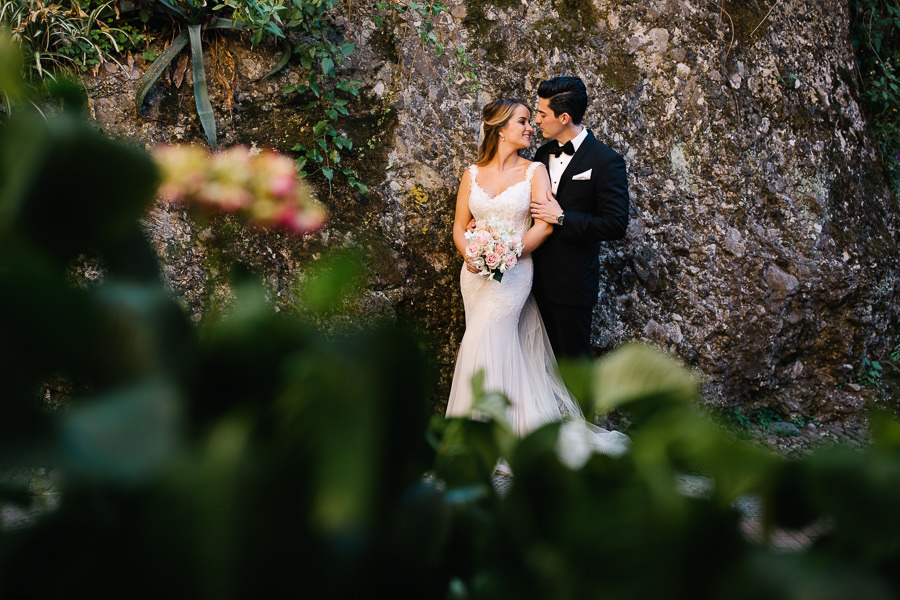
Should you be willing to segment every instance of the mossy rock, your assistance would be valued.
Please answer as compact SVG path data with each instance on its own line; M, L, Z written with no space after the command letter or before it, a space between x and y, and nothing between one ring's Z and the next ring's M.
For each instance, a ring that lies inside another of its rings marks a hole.
M768 28L769 22L766 17L771 7L757 0L740 0L742 1L728 3L726 10L730 16L734 26L735 38L745 43L749 43L751 33L756 37L764 34Z
M605 82L616 90L620 92L632 90L641 79L641 73L632 56L619 49L617 49L609 53L609 59L601 65L599 71L602 75Z
M553 4L561 20L569 24L576 26L585 31L590 31L595 28L600 18L600 16L592 0L554 0Z

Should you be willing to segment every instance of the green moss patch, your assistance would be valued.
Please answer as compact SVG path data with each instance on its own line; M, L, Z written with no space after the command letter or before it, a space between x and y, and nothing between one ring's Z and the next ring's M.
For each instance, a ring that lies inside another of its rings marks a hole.
M632 57L619 48L610 53L608 60L599 66L599 71L602 75L605 82L619 92L633 89L641 77L640 71Z
M768 28L770 21L765 18L771 7L772 2L764 3L757 0L741 0L728 3L725 9L731 17L734 24L735 38L744 42L749 42L751 31L755 37L764 34Z
M569 24L588 31L594 29L600 18L598 13L591 0L554 0L553 4L561 20Z

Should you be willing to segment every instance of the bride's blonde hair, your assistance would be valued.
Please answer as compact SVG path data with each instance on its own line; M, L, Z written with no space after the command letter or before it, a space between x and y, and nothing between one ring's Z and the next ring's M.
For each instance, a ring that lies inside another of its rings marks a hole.
M482 110L482 120L478 143L478 151L475 164L481 166L487 164L497 154L499 143L499 130L503 128L513 115L516 107L520 105L528 109L530 118L531 109L523 100L515 98L501 98L488 103Z

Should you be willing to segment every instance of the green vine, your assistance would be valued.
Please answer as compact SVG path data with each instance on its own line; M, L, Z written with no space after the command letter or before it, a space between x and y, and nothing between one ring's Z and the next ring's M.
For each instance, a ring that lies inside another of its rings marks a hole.
M418 2L414 0L394 0L389 2L380 1L376 2L377 11L371 17L376 26L382 29L389 18L396 17L404 22L401 36L405 38L410 28L414 29L416 43L409 69L408 84L412 77L416 61L421 50L427 46L438 56L443 56L447 49L433 21L449 8L439 1ZM456 45L448 62L448 77L441 77L443 83L449 88L453 85L463 85L463 90L468 93L473 93L479 89L480 85L477 74L478 67L464 46ZM401 71L403 66L401 61Z
M855 0L852 5L854 9L853 41L857 54L857 66L862 84L863 105L875 137L880 146L884 162L884 169L898 208L900 208L900 0ZM895 345L888 357L863 358L856 379L857 383L890 394L900 383L900 345L894 339Z
M322 175L328 182L330 188L336 174L343 175L350 187L361 193L368 193L368 187L357 179L355 172L342 164L344 156L353 149L353 142L336 127L341 117L349 115L348 105L359 93L360 80L339 78L336 70L355 50L355 45L347 42L334 41L335 35L328 17L340 4L340 0L295 0L284 12L285 26L301 40L293 46L293 53L301 67L299 83L283 88L284 93L296 93L308 100L301 110L305 124L300 128L306 135L291 148L300 155L296 161L302 176Z
M369 190L345 160L355 148L342 121L350 115L362 81L343 76L341 67L357 48L345 39L333 28L334 16L344 8L360 8L341 0L120 0L116 2L95 0L67 0L72 13L64 15L68 21L89 32L81 41L64 43L54 54L39 46L39 31L30 32L34 52L25 54L39 70L50 58L91 68L121 52L124 47L136 50L152 63L137 89L135 100L139 111L149 89L183 48L192 53L195 99L201 124L212 148L217 148L216 122L205 80L202 45L214 30L235 30L247 34L253 46L270 39L282 47L282 57L265 77L278 73L291 59L298 66L299 82L282 88L284 93L297 94L301 98L299 138L293 146L301 176L325 179L330 187L339 176L355 191L366 194ZM426 49L442 59L441 80L448 87L472 93L479 89L478 66L463 45L449 46L436 25L437 19L449 9L441 0L382 0L359 12L382 28L389 19L400 32L390 36L415 41L409 65L399 64L410 83L418 59ZM28 0L4 0L1 18L13 31L34 20L37 9L55 17L64 14L61 7ZM165 37L174 28L174 39L162 52L145 46L148 39Z
M885 159L885 165L895 198L900 205L900 43L900 0L855 0L854 45L857 51L857 64L862 82L864 104L868 112Z
M294 55L298 57L302 70L300 83L284 88L287 93L297 93L309 99L301 110L308 116L305 128L307 135L292 148L299 153L298 166L304 175L321 174L330 184L337 173L343 175L350 187L364 194L369 190L352 169L343 166L342 160L353 147L353 142L339 131L338 124L341 118L349 115L348 103L359 94L360 80L340 78L337 69L355 50L355 44L334 42L331 24L328 19L329 14L341 4L340 0L320 0L316 2L304 2L301 9L296 7L287 12L287 24L300 34L302 41L294 47ZM397 0L390 2L376 2L376 11L369 16L378 27L384 27L388 19L395 17L404 21L402 37L412 30L417 39L408 75L411 80L416 60L423 48L429 47L437 56L442 56L447 49L435 27L434 19L449 9L441 1L419 2L412 0ZM477 90L476 67L463 47L459 46L455 51L450 70L451 76L468 82L467 91Z

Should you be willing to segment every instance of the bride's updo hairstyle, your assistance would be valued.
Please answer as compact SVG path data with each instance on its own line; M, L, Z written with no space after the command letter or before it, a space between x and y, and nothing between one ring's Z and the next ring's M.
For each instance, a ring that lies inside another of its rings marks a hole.
M490 162L497 153L500 139L499 132L507 123L513 115L516 108L520 105L528 109L530 116L531 110L523 100L515 98L501 98L488 103L482 110L482 121L478 144L478 150L475 165L482 166Z

